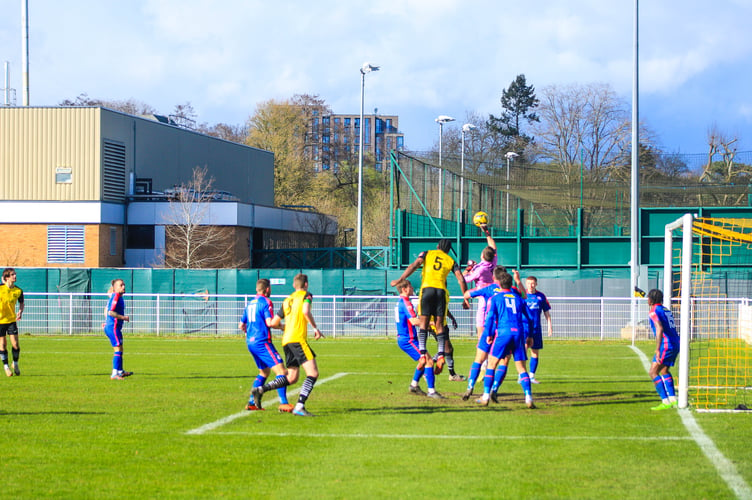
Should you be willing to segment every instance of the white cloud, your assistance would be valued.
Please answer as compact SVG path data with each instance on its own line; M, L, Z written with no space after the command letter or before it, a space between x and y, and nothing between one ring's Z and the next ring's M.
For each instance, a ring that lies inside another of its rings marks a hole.
M382 71L367 76L366 107L401 115L401 124L415 123L414 129L404 130L411 145L428 147L436 134L430 116L444 113L459 117L467 111L498 114L500 92L521 72L538 88L552 84L606 82L627 98L631 93L633 2L539 0L531 3L445 0L320 1L315 3L248 0L134 0L130 2L79 0L74 9L64 2L37 0L30 3L32 104L52 104L86 91L93 97L120 99L135 98L168 113L176 104L191 100L202 122L242 123L260 102L273 98L284 99L295 93L319 94L341 112L359 109L359 67L365 60L382 65ZM747 35L752 2L740 0L717 3L688 0L684 2L642 2L640 6L640 89L645 96L660 95L656 105L641 114L649 122L651 115L665 120L654 128L672 127L656 106L667 106L718 119L719 108L736 117L748 116L749 110L735 101L746 89L739 83L749 80L752 38ZM0 19L0 60L10 60L14 88L20 87L20 9L16 6ZM678 102L678 96L703 96L703 92L727 103L725 107L697 102Z

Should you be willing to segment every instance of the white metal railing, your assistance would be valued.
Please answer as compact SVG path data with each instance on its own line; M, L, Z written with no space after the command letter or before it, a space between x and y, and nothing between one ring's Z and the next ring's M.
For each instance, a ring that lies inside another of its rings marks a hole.
M185 295L163 294L126 294L126 312L132 320L124 327L124 334L171 336L224 336L241 335L237 327L244 308L253 295ZM40 335L78 335L97 334L101 333L107 299L107 294L54 293L50 294L25 293L25 311L19 326L21 333ZM554 336L549 340L611 340L631 337L632 331L630 310L632 298L550 297ZM396 296L322 296L314 296L313 313L319 327L329 337L394 337L396 333L394 322L394 308L397 302ZM453 297L450 303L450 312L457 318L458 328L451 333L454 338L474 338L476 334L474 324L475 310L462 310L459 297ZM645 339L653 337L647 324L648 303L640 298L638 305L637 339ZM284 296L271 296L276 308L280 306Z

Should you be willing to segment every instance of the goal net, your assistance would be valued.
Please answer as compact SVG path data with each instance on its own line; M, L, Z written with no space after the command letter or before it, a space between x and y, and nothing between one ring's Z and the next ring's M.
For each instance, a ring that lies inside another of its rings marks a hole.
M749 299L752 286L752 219L696 218L689 214L666 226L665 234L664 287L665 306L670 303L680 328L681 342L679 365L679 405L682 409L690 405L698 411L730 411L752 409L752 307ZM681 234L681 244L675 242Z

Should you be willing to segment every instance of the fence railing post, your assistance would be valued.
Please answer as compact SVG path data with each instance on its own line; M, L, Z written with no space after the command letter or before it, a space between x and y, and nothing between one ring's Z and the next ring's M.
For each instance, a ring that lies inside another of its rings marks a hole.
M160 296L161 295L157 294L156 299L156 332L157 336L160 336Z
M73 300L73 295L69 293L69 335L73 335L73 303L72 298Z
M600 339L602 342L605 338L605 299L601 296L600 303L601 301L600 314Z
M337 297L333 295L332 300L333 304L332 309L332 338L336 338L337 332L336 326L337 324Z

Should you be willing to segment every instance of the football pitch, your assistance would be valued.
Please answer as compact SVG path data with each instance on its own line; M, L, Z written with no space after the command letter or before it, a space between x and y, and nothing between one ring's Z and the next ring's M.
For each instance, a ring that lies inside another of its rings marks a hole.
M448 381L446 372L437 377L437 389L449 399L435 400L407 393L415 364L390 340L323 340L311 343L318 356L320 376L306 407L317 417L305 418L276 412L276 392L265 395L263 412L243 411L256 370L243 339L167 339L126 336L124 365L136 374L124 380L109 380L112 352L106 337L21 337L21 376L0 379L4 438L3 495L12 498L644 498L734 498L747 496L752 478L752 415L692 413L701 437L686 424L679 411L650 411L659 402L640 356L626 343L546 342L537 376L541 383L533 387L537 410L526 409L513 367L500 390L500 403L484 408L460 398L466 383ZM466 374L475 349L472 341L455 341L457 372ZM637 344L640 351L650 356L654 343ZM301 381L290 389L290 401L294 403Z

